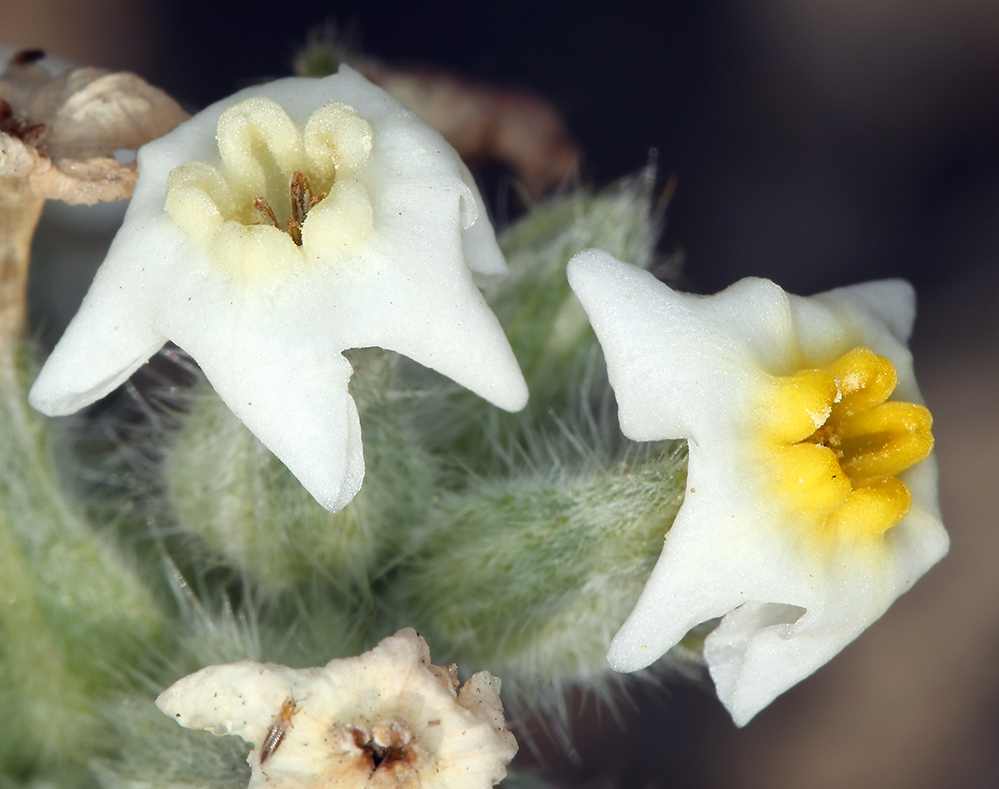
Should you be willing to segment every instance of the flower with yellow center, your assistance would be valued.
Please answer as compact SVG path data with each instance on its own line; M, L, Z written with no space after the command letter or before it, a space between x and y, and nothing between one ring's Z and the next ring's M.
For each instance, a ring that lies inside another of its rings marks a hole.
M466 167L441 136L381 90L345 66L327 79L288 79L250 88L214 105L138 152L140 176L125 221L77 316L47 362L31 392L31 404L50 416L71 413L114 390L169 339L191 353L226 404L289 468L322 505L333 511L344 507L358 491L364 471L358 414L347 387L352 370L341 350L375 346L399 352L454 379L504 409L517 410L527 402L527 387L501 328L476 287L473 276L502 275L506 269L481 198Z
M768 280L746 279L711 298L677 293L646 272L589 249L569 262L568 279L588 314L605 354L624 434L635 440L686 439L690 450L685 500L666 538L663 552L636 606L612 642L607 661L618 671L635 671L651 664L700 623L722 618L704 642L704 656L720 698L740 726L782 693L829 660L876 619L948 550L948 539L939 515L930 413L921 404L906 343L914 317L913 289L902 281L875 282L803 298L789 295Z
M207 667L174 683L155 701L160 710L186 728L209 730L218 735L237 735L253 745L246 759L252 770L248 789L489 789L506 775L506 765L517 752L517 742L506 726L499 694L500 680L483 671L473 675L459 690L455 666L432 666L427 643L410 627L384 640L372 650L357 657L333 660L324 667L298 669L249 661Z

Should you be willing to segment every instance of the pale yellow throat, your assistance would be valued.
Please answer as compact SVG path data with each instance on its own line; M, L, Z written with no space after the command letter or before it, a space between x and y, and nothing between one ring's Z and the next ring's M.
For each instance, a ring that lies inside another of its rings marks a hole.
M317 261L330 261L349 253L373 228L373 208L364 175L373 145L373 127L350 106L332 101L317 109L301 130L277 103L265 98L248 98L222 113L217 126L219 165L196 160L179 165L168 175L165 210L194 243L205 246L211 260L229 275L253 282L267 281Z
M762 466L775 485L777 496L796 514L796 520L818 541L875 539L904 519L911 507L911 493L897 475L926 458L933 448L931 413L920 404L888 400L897 383L897 373L891 361L859 346L822 368L802 370L789 376L775 377L760 410L764 420Z

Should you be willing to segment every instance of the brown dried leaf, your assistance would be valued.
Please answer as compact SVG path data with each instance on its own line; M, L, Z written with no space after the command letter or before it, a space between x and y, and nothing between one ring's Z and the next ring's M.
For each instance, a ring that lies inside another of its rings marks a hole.
M83 161L62 158L53 162L44 156L28 178L35 194L46 199L58 199L70 204L82 204L91 205L101 202L117 201L130 198L133 192L138 173L136 162L120 163L113 158L96 157Z
M92 204L101 201L118 200L130 197L137 175L136 163L118 163L113 156L116 150L134 150L166 133L189 117L176 101L134 74L91 68L71 69L54 76L35 62L15 55L0 78L0 99L8 104L12 113L11 128L29 128L32 132L30 143L26 137L0 131L0 176L28 177L37 196L73 203Z
M499 88L459 78L446 72L423 67L394 68L372 59L348 58L349 63L441 133L467 163L497 160L510 164L530 197L537 199L549 189L567 181L578 169L580 152L555 107L539 97L524 91Z
M0 132L0 177L23 178L28 177L39 165L40 160L46 158L40 156L34 147L27 145L17 136L4 132Z

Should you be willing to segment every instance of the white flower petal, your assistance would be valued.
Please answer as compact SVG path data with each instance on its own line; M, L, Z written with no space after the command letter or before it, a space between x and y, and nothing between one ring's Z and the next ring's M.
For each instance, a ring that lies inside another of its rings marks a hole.
M264 314L234 307L229 313L213 310L208 318L214 324L212 333L197 332L198 324L185 315L184 325L176 328L177 342L198 359L210 383L229 408L277 457L281 458L313 497L330 512L342 509L358 492L365 472L358 411L346 388L353 370L343 356L322 351L304 340L308 336L297 326L275 325L267 320L256 326L252 317ZM229 362L234 358L241 360L237 366Z
M466 260L473 273L487 277L499 277L508 273L508 267L500 249L495 235L487 221L482 221L487 215L487 210L478 188L468 168L461 162L461 178L472 194L471 207L468 201L463 201L464 216L462 234L462 242Z
M569 262L569 278L600 339L620 408L622 431L635 440L688 438L690 455L685 500L666 538L663 552L632 614L612 641L607 660L616 670L633 671L648 666L698 624L721 616L721 624L706 638L704 654L721 699L741 726L774 698L828 661L876 619L948 550L937 501L935 461L932 454L896 475L911 495L911 505L887 531L814 533L815 522L778 485L804 483L805 479L774 477L776 446L831 453L825 444L801 441L814 428L824 428L830 412L803 411L796 418L809 425L800 438L771 446L773 425L768 398L803 371L823 370L860 346L869 349L898 373L892 400L921 404L906 345L914 314L913 292L905 282L891 281L839 289L807 299L787 295L771 282L747 279L712 298L676 293L646 273L591 249ZM848 378L842 381L825 372L837 392L850 391ZM846 491L851 494L868 483L850 478Z
M68 413L98 399L124 380L168 339L190 352L229 406L328 509L340 509L356 492L364 472L356 409L346 390L351 367L339 353L347 348L377 346L401 352L459 382L504 409L519 410L527 401L526 385L502 329L474 284L473 272L490 276L506 271L482 201L467 169L440 135L345 65L338 74L323 80L290 79L250 88L214 105L138 152L140 176L124 225L87 298L32 389L32 403L47 414Z
M363 272L329 272L328 277L337 279L337 300L329 315L338 314L337 325L328 329L336 334L336 344L343 347L380 347L399 352L447 376L500 407L514 412L526 405L528 393L517 362L498 323L477 289L467 268L447 265L447 260L461 257L461 239L456 232L438 232L432 215L422 219L428 246L421 260L422 269L418 272L391 259L392 239L371 240Z
M866 320L881 321L887 325L900 343L906 343L910 338L916 315L916 298L915 291L911 284L903 280L895 279L870 282L859 285L838 288L823 294L818 294L815 298L830 305L837 305L841 309L851 302L856 304L857 320L865 320L862 316L864 312L868 313Z
M131 254L134 233L120 232L110 250L79 310L39 374L30 392L29 401L34 408L53 417L70 414L112 392L163 346L168 339L153 327L156 304L164 287L159 278L182 243L175 229L160 225L147 229L145 237L157 254L149 256L144 265L134 266Z
M765 352L773 352L765 336L766 328L778 337L777 346L788 344L794 330L786 306L786 294L770 282L747 279L717 300L665 291L649 272L622 264L601 250L584 250L569 261L567 273L570 284L584 306L603 347L624 433L634 440L654 440L666 436L692 439L698 443L710 441L713 429L738 416L729 416L742 400L744 392L755 387L760 370L747 358L741 343L724 335L724 327L741 330ZM746 298L754 298L760 306L754 316L739 308Z
M898 374L898 384L895 394L902 400L923 403L915 380L911 353L907 346L915 317L915 291L909 283L902 280L883 280L835 289L806 298L794 296L789 297L797 341L805 359L825 361L837 357L845 345L864 345L892 361Z

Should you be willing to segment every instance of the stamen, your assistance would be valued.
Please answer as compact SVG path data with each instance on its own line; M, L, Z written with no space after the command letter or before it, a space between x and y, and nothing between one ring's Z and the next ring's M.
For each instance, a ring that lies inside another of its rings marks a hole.
M302 247L301 224L290 216L286 219L287 231L296 245Z
M280 228L273 210L265 198L261 197L256 197L253 206L255 220L255 224L269 225L278 228Z
M218 243L212 243L213 254L230 273L253 279L288 270L281 262L305 265L304 249L324 250L323 255L310 255L308 261L339 255L373 230L373 215L369 190L356 178L370 154L373 135L369 124L351 108L331 101L318 110L302 132L282 108L271 100L255 97L232 106L219 118L217 136L222 167L195 161L182 163L170 173L167 188L167 212L182 228L204 242L218 235ZM43 131L43 127L25 127L0 99L0 132L25 128L29 132ZM310 212L324 199L336 204L315 213L307 234L304 229ZM262 228L276 228L281 233L260 232Z
M309 211L325 197L325 193L313 196L310 182L308 176L300 170L296 170L292 177L290 183L291 214L286 221L288 232L296 245L301 246L302 242L301 230Z
M919 404L888 400L898 379L892 362L865 348L856 348L821 369L803 370L779 380L779 394L769 402L762 416L770 423L765 431L769 438L771 475L788 506L813 525L813 533L853 538L879 535L905 518L912 500L907 487L895 477L927 456L933 447L932 420L929 411ZM811 420L813 431L805 436Z
M291 212L290 218L300 227L304 222L307 214L312 205L312 191L308 177L300 170L295 170L290 182ZM301 240L295 242L300 245Z

